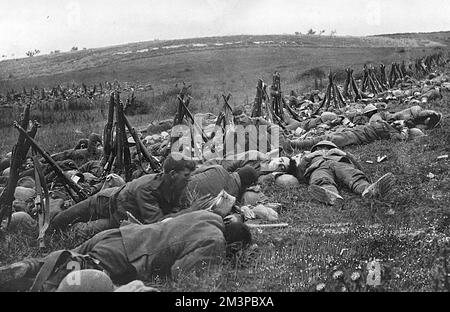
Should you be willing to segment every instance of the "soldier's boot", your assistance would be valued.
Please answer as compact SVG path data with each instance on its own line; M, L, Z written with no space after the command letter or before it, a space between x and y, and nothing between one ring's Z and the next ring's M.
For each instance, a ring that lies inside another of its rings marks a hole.
M395 181L395 177L392 173L388 173L379 178L378 180L367 187L362 194L362 198L366 198L383 197L389 194L392 190L394 186Z
M329 205L342 206L344 198L337 193L320 186L316 185L310 185L308 189L309 192L312 197L317 200L321 202Z
M433 129L437 127L441 124L442 120L442 113L436 113L436 115L433 121L432 122L431 126L430 124L429 127L431 129Z
M292 140L286 139L286 140L289 144L286 143L286 148L290 149L293 153L293 149L295 149L301 151L309 150L316 144L322 140L322 138L320 137L315 137L317 138L307 139L302 139ZM285 145L283 145L283 150L285 147Z

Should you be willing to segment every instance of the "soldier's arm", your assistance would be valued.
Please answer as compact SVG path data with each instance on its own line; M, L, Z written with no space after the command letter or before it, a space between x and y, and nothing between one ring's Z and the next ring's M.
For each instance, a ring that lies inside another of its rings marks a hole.
M398 123L394 122L391 126L390 124L389 127L390 139L395 140L399 140L399 141L408 139L408 128L404 126L404 120L403 122L399 121L396 122Z
M304 175L306 170L310 164L311 162L312 157L310 155L314 153L308 153L302 157L297 167L297 176L296 176L299 181L305 183L306 181Z
M357 161L355 156L348 152L346 152L346 155L349 160L353 163L358 170L363 171L363 168L361 166L358 161Z
M149 224L157 222L161 220L165 217L164 213L160 207L158 202L156 198L151 194L143 191L139 191L136 195L136 202L140 213L141 219L140 221L145 224Z
M240 168L244 166L246 166L242 164L246 161L242 160L237 160L233 161L226 161L222 163L222 166L229 172L234 172Z
M193 270L198 269L204 269L213 265L220 265L225 257L225 240L222 238L209 238L195 244L191 251L186 254L181 258L175 261L171 269L172 277L176 279L180 274L184 274Z
M290 121L290 123L285 127L289 130L295 130L299 127L304 128L304 123L296 120L292 119L292 121Z
M391 133L391 139L393 140L400 141L407 140L408 138L408 133L406 128L406 131L403 131L403 130L400 132Z
M256 168L261 161L262 160L252 160L246 159L248 160L242 159L244 160L239 160L231 161L225 165L222 166L229 172L235 172L239 169L244 167L247 165L254 167L256 166Z
M189 203L186 199L185 204L186 205L181 206L181 208L172 213L164 215L164 219L161 221L166 221L169 219L171 219L181 215L184 214L200 210L205 210L209 208L212 204L215 198L209 194L196 198L193 202ZM187 206L190 204L190 207Z

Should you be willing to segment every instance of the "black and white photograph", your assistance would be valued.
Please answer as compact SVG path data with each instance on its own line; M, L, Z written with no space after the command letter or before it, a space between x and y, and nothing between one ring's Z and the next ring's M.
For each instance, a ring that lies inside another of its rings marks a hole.
M252 308L284 310L291 293L450 292L450 1L440 0L308 0L2 0L0 4L0 249L0 292L144 292L174 311Z

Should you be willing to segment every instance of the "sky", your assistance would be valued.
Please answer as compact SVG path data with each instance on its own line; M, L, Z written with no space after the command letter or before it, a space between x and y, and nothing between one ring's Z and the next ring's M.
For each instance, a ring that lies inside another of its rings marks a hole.
M306 33L308 29L325 30L325 34L329 34L331 30L335 30L337 35L347 35L358 36L375 34L405 32L425 32L450 30L450 1L444 0L307 0L145 0L0 0L0 59L23 57L27 51L37 49L46 54L53 50L68 51L72 46L91 48L157 39L161 40L213 36L248 34L293 34L297 32Z

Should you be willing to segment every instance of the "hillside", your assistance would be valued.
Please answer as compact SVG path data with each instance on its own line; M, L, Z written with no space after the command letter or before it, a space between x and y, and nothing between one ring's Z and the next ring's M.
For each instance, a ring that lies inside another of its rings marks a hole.
M436 42L448 46L450 43L450 31L439 31L441 32L418 33L404 33L384 34L375 36L371 36L371 38L375 38L379 37L390 38L395 40L399 40L403 39L408 40L414 40L425 43L425 42L430 41Z
M298 49L305 48L392 48L400 47L417 48L440 46L440 43L429 40L421 40L404 38L394 39L386 37L342 37L295 35L272 35L250 36L213 37L162 41L149 41L102 48L45 55L28 58L0 61L0 79L3 83L8 80L13 80L74 72L79 72L95 68L102 68L123 63L132 64L137 61L177 54L191 53L209 51L232 51L236 49L253 48L275 49L280 48Z

